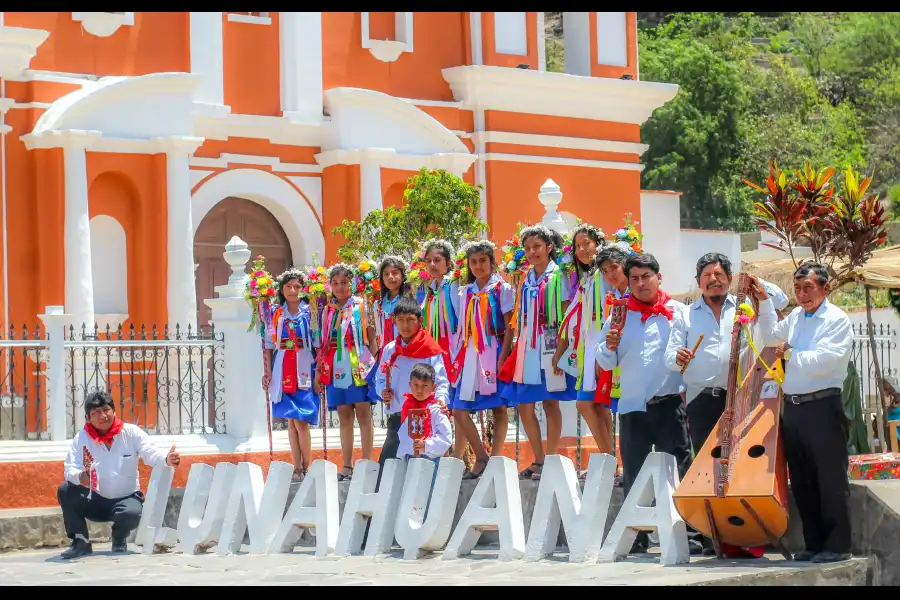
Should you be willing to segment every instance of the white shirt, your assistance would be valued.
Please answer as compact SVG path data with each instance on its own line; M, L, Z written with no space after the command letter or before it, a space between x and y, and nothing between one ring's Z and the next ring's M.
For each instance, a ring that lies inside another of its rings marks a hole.
M759 278L758 277L759 282L763 285L769 297L772 301L774 309L781 312L788 304L789 300L786 294L776 285Z
M428 407L431 413L431 435L423 440L424 444L423 456L429 458L438 458L443 456L451 446L452 433L450 421L439 405L432 404ZM401 459L406 456L414 457L412 438L408 434L408 419L402 422L398 431L399 443L397 457Z
M395 399L390 403L385 402L385 414L392 414L399 413L402 407L404 394L410 393L409 381L412 369L416 364L423 363L431 364L435 371L435 399L449 405L449 383L444 366L442 355L435 355L425 359L419 359L402 356L397 359L393 366L391 377L391 387ZM382 353L382 358L375 379L376 391L379 397L383 398L386 382L386 376L383 369L394 354L396 340L387 344Z
M781 342L787 342L792 349L785 371L785 380L782 386L785 395L805 394L830 388L842 389L850 358L852 343L851 322L845 313L826 299L812 315L806 315L802 307L796 307L786 318L779 322L771 301L767 299L759 304L759 325L766 346L773 346Z
M611 326L611 318L604 324L596 349L596 361L602 369L613 370L616 366L620 367L621 396L618 402L618 413L623 414L639 411L645 412L647 401L656 396L679 394L683 391L683 380L681 374L665 369L665 356L672 323L662 315L652 315L642 325L640 312L628 311L619 345L615 352L608 349L605 338ZM673 321L677 313L688 308L682 303L671 299L666 305L674 313Z
M692 349L700 334L705 336L683 376L684 383L687 387L686 399L688 403L693 399L706 387L726 388L728 381L728 369L731 350L731 341L736 309L736 297L730 294L726 298L717 323L714 313L702 296L673 317L670 335L666 349L665 364L669 370L679 372L682 368L676 361L678 350L682 348Z
M159 450L145 431L136 425L125 423L121 432L115 436L109 450L105 445L95 442L84 429L80 430L74 439L65 461L65 478L69 483L79 485L79 475L84 471L84 447L92 455L97 474L98 486L96 493L108 499L117 499L130 496L140 489L138 475L138 456L151 468L165 465L167 453Z

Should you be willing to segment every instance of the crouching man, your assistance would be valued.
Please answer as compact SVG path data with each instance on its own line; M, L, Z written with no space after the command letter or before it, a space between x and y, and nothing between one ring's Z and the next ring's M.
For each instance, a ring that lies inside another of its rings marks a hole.
M167 465L175 467L180 463L180 458L173 445L167 454L159 451L146 433L138 426L125 423L116 416L113 400L108 392L94 392L85 398L86 426L76 435L65 462L65 482L58 488L58 499L62 510L66 534L73 544L61 555L63 559L73 559L93 553L86 521L111 522L112 553L126 552L126 541L129 535L140 523L144 497L139 487L138 470L138 456L150 467Z

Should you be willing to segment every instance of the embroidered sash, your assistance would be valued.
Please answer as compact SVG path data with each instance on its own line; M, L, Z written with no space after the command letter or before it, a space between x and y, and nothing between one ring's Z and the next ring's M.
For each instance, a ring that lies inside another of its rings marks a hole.
M551 362L554 350L548 346L546 336L549 327L557 326L562 318L562 273L557 264L550 261L544 274L535 283L533 266L523 279L517 295L517 325L519 332L519 342L516 346L516 362L514 382L535 385L541 384L541 369L545 370L544 377L548 391L559 391L566 388L565 375L555 375Z
M456 369L459 373L460 399L469 402L474 401L476 393L489 395L497 393L497 362L501 336L505 332L500 297L503 282L496 280L477 293L472 290L474 284L470 284L466 287L462 310L463 336L463 350L457 354Z
M365 385L365 379L371 364L371 356L364 342L365 338L362 311L359 302L351 298L342 309L333 304L328 305L325 316L325 322L328 326L326 338L328 341L323 351L324 359L321 374L322 383L341 389L347 389L352 385L360 387Z

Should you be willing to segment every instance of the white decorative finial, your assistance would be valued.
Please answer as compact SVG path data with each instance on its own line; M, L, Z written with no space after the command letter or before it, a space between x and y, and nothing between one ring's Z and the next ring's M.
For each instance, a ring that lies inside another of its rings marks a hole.
M237 236L233 236L231 240L225 246L226 251L223 254L224 259L232 269L232 273L228 281L228 286L235 290L243 290L247 277L245 270L247 264L251 256L251 253L247 244Z
M539 199L545 209L545 214L541 222L544 226L563 233L567 227L566 222L558 212L558 208L562 200L562 193L559 186L551 179L547 179L541 187L539 195Z

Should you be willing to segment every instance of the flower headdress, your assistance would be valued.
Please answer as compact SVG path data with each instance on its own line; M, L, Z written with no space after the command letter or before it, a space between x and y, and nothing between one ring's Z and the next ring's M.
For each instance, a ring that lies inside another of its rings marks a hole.
M472 251L482 252L496 258L496 245L488 239L467 242L458 252L455 260L456 264L454 272L454 280L467 284L470 280L468 265L468 256Z
M261 336L265 335L266 327L271 325L271 318L273 307L277 302L277 284L265 268L265 258L260 254L254 261L250 276L245 287L244 298L250 305L252 310L251 322L247 331L252 331L255 327L259 327Z
M366 259L362 259L355 267L355 276L352 285L353 292L364 295L368 300L373 300L379 295L380 285L375 263Z
M450 270L447 275L448 277L452 275L454 254L452 245L448 241L441 239L433 239L425 242L415 256L407 274L407 281L413 289L426 286L432 278L427 270L425 259L428 252L436 248L443 249L450 258Z
M624 223L623 227L617 230L612 241L613 245L619 248L628 255L643 252L642 245L643 235L637 229L638 222L632 222L632 213L626 213L624 217Z

